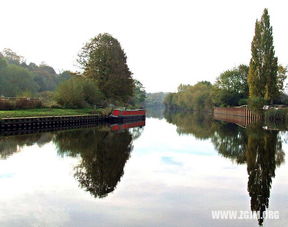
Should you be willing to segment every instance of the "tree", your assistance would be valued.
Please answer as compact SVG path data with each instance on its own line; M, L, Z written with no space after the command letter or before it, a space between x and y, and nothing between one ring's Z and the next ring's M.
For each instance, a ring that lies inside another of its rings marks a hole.
M275 58L275 53L273 44L273 40L272 27L270 24L270 17L266 8L264 11L260 21L256 20L255 29L255 34L251 46L251 52L252 56L250 61L248 77L249 95L252 98L258 97L263 98L273 104L273 101L277 95L277 80L278 60L276 56Z
M278 68L277 81L277 85L276 83L278 95L282 95L280 94L284 92L284 83L287 77L287 68L282 66L283 65L279 65Z
M194 110L210 110L212 107L212 99L211 95L212 89L213 87L211 83L206 81L201 81L194 85L185 85L181 84L178 88L178 92L176 93L171 93L166 96L164 100L164 102L165 106L169 109L173 109Z
M135 79L134 82L134 86L133 97L131 101L131 104L135 105L139 107L142 107L144 104L146 96L146 92L144 87L142 83L139 81Z
M15 52L8 48L6 48L3 50L3 54L4 56L7 60L9 64L18 64L18 65L24 62L25 61L23 57L16 54Z
M2 95L10 97L14 97L18 95L20 95L24 92L29 92L33 94L34 93L38 90L38 86L33 79L34 74L19 65L11 64L9 64L2 68L1 67L0 80L0 95Z
M236 68L231 69L233 70L228 70L224 72L217 78L215 86L218 88L226 90L230 92L231 93L236 93L243 96L243 97L247 97L248 95L248 87L247 80L248 70L248 66L244 65L240 65Z
M112 101L118 101L126 103L133 94L134 82L131 76L132 74L129 69L126 62L126 56L119 42L109 34L105 33L104 34L100 34L94 38L83 47L79 55L78 61L82 66L84 70L83 76L96 80L100 90L105 96L108 99Z

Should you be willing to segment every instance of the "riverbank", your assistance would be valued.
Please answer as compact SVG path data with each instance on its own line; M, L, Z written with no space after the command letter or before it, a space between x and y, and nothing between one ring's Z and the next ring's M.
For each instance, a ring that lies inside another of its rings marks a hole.
M21 111L9 111L11 112L10 116L18 116L16 117L6 117L0 119L0 133L15 132L21 132L28 133L34 130L53 130L63 128L76 128L84 126L95 125L106 123L115 123L133 121L145 121L145 111L135 111L129 110L125 111L117 110L112 111L112 115L110 107L105 109L98 109L98 111L94 109L92 111L88 109L69 109L65 109L61 111L58 109L53 112L52 110L48 111L39 110ZM39 114L43 114L46 116L39 116ZM19 117L19 115L24 115L24 117ZM28 112L30 115L28 118Z
M15 110L10 110L0 111L0 119L6 118L10 118L37 117L58 116L83 115L91 115L89 114L98 115L107 115L111 112L111 108L101 108L95 109L91 108L75 109L70 109L50 108L38 108L40 109L35 109Z

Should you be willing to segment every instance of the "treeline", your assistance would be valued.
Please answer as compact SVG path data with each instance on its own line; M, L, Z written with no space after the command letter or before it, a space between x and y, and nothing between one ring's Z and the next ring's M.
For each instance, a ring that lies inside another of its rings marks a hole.
M44 64L26 63L23 57L18 55L10 49L5 49L0 55L0 96L5 97L33 97L39 98L43 101L45 106L49 106L69 108L79 108L100 106L105 107L109 105L140 107L144 105L146 94L145 90L141 82L132 78L132 75L126 62L126 56L119 42L109 34L100 34L92 39L82 48L77 60L82 68L82 73L66 71L57 74L53 67Z
M10 49L4 49L0 54L0 96L9 97L25 97L23 96L36 97L41 96L41 94L50 91L54 91L59 84L65 80L71 78L71 72L67 71L60 73L56 73L53 67L43 64L38 65L32 62L28 64L25 62L24 58L18 55Z
M232 69L226 71L219 75L214 85L206 81L199 82L194 85L179 85L177 93L172 93L166 96L164 103L168 109L203 110L211 110L215 106L231 106L244 105L248 104L251 109L257 110L262 109L263 105L268 104L288 104L288 98L284 91L284 82L287 77L287 68L278 64L278 60L275 54L273 43L272 28L270 24L270 19L267 8L264 11L260 21L256 20L255 33L251 46L251 58L249 66L245 65L240 65Z
M154 107L152 108L156 107L159 108L157 107L162 107L164 104L164 100L166 96L169 93L162 92L159 92L155 93L147 93L146 96L145 103L145 107Z

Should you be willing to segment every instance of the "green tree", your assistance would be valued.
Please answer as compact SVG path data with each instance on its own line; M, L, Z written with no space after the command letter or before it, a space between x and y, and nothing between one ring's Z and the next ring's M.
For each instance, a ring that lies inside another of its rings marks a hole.
M29 72L30 71L24 68L19 65L11 64L9 64L2 68L1 67L0 80L0 95L8 96L10 97L14 97L28 91L29 92L34 93L38 90L38 86L33 79L33 73Z
M7 60L9 64L18 64L18 65L24 62L24 58L23 57L16 54L15 52L8 48L6 48L3 50L3 54L4 56Z
M139 107L141 107L145 104L144 103L146 97L146 93L145 89L143 85L140 81L136 80L134 80L134 86L133 97L131 102L133 102L130 104L135 105Z
M200 110L211 110L212 106L212 84L209 82L205 81L201 81L194 85L185 85L181 84L178 88L178 92L176 93L171 93L166 96L164 100L164 105L165 103L166 108L171 109L195 110L197 111Z
M218 77L216 81L215 86L221 89L227 90L228 92L238 94L242 96L243 97L247 97L248 95L248 86L247 82L248 70L249 70L248 66L244 65L240 65L236 68L231 69L233 70L228 70L224 72Z
M119 42L109 34L105 33L104 34L100 34L94 38L83 47L79 55L78 61L82 66L84 70L83 75L88 78L91 78L97 81L99 88L108 100L115 102L115 101L127 103L128 100L133 96L134 82L131 76L132 74L130 71L126 62L126 56Z
M249 95L252 98L259 97L263 98L273 104L273 101L278 94L277 89L277 80L278 60L276 56L275 58L275 53L273 44L273 40L272 27L270 24L270 17L266 8L264 11L260 21L257 20L255 26L255 34L251 46L251 52L252 56L250 61L248 77Z
M278 66L277 83L277 94L278 92L277 96L281 95L284 91L284 83L287 77L287 68L281 65Z

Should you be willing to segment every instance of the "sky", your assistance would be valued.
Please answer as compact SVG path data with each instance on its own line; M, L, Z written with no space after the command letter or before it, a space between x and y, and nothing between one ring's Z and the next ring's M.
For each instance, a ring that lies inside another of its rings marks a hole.
M127 56L128 66L133 73L133 77L141 81L148 92L171 92L176 91L179 84L194 84L199 81L206 80L214 82L221 73L240 64L249 64L251 42L253 38L256 18L260 19L264 8L268 8L273 29L275 51L280 63L286 66L288 62L288 15L287 11L288 3L284 0L200 0L88 0L11 0L0 2L0 19L1 23L0 42L0 51L8 47L25 58L27 62L34 62L38 64L44 62L59 71L68 70L81 71L76 60L79 52L85 43L98 34L106 32L118 39Z

